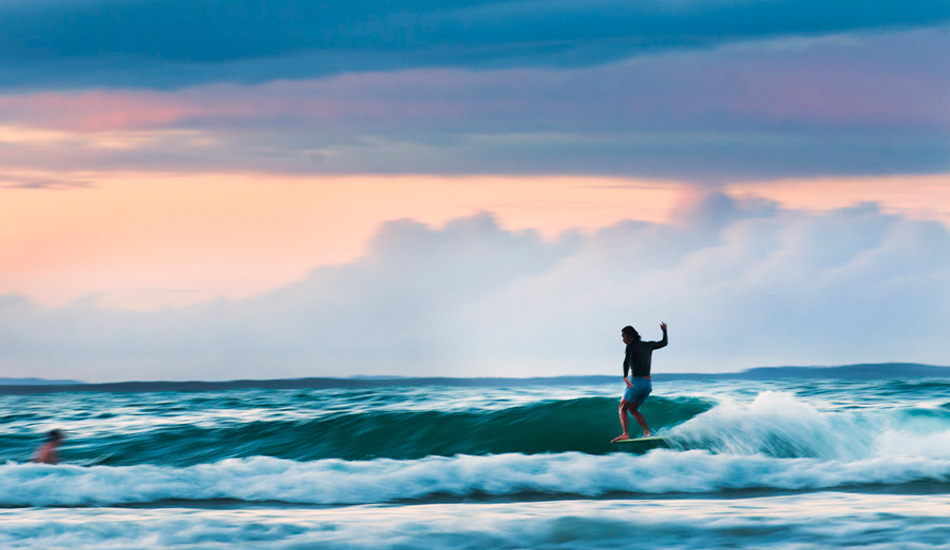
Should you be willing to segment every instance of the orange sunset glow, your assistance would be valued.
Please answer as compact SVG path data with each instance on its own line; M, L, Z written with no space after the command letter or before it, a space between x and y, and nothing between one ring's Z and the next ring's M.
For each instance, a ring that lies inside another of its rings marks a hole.
M295 176L256 174L122 174L78 173L58 176L61 185L94 183L86 187L70 189L7 189L0 224L0 293L22 293L48 304L61 304L86 295L95 295L104 304L136 308L191 303L217 297L243 297L270 290L295 280L314 267L345 262L359 256L381 223L407 217L436 227L451 219L490 211L509 230L536 230L549 240L568 230L592 231L627 219L655 222L666 222L686 186L678 183L593 177L416 176ZM44 174L20 174L31 179L45 179Z
M950 227L950 174L918 175L838 178L791 179L765 182L731 184L725 187L726 192L740 197L747 196L772 200L787 208L821 211L843 208L866 202L878 203L887 212L909 216L918 219L937 220Z
M684 183L600 177L433 176L429 175L300 176L244 173L199 174L104 173L55 174L62 186L77 185L72 189L7 189L0 221L0 293L24 294L45 304L58 305L92 294L103 305L137 309L187 304L219 297L245 297L287 285L316 267L347 262L359 256L381 223L407 217L434 226L480 212L490 212L509 230L535 230L549 240L568 230L593 231L628 219L667 224L676 209L694 188ZM790 180L726 185L724 191L738 198L768 199L785 208L823 211L874 201L888 211L950 224L950 176L909 176L853 179ZM23 173L19 178L50 179L52 174Z

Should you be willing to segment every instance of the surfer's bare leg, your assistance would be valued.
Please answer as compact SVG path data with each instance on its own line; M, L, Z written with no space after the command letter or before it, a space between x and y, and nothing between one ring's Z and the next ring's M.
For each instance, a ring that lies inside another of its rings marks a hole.
M629 420L627 416L627 409L628 405L624 399L621 399L619 409L619 413L620 421L622 429L622 434L611 441L614 442L623 439L629 439Z
M630 413L632 414L634 418L643 430L644 437L650 437L652 433L649 428L643 415L639 411L639 404L635 403L629 406Z

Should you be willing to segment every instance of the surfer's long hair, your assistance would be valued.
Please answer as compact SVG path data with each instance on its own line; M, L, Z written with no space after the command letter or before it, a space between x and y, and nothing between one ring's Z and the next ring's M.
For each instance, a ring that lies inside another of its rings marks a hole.
M634 327L627 325L622 330L622 334L632 337L636 340L640 340L641 338L639 334Z

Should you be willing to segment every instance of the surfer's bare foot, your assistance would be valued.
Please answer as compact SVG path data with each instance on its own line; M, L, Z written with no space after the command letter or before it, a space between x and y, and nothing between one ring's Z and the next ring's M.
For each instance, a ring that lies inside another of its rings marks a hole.
M627 434L621 434L621 435L611 440L611 442L617 442L617 441L625 439L629 439L629 435Z
M647 430L645 431L644 432L643 437L650 437L652 436L652 432L648 430Z

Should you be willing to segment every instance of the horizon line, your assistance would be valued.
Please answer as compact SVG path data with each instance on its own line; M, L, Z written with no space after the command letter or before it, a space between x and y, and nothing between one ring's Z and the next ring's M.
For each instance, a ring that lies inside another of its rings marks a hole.
M506 384L533 385L555 384L559 385L605 383L620 377L615 374L567 375L523 377L502 377L494 376L472 377L378 375L355 375L347 377L308 377L273 379L117 381L111 382L87 382L71 380L48 380L34 377L22 378L0 378L0 394L57 393L75 391L116 391L121 392L250 389L296 389L361 388L423 385L476 386L494 386ZM704 373L690 372L667 372L653 373L654 377L663 380L694 380L736 377L747 379L840 377L853 378L860 375L864 378L898 378L906 376L950 376L950 366L945 366L907 362L885 362L881 363L862 363L832 366L783 366L757 367L735 372ZM15 383L16 379L35 383Z

